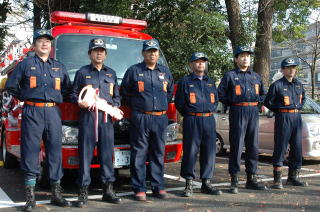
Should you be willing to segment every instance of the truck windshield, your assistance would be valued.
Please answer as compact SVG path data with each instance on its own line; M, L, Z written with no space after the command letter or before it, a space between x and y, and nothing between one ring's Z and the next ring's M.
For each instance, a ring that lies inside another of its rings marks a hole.
M68 71L70 79L73 81L75 76L76 71L81 67L90 63L90 60L88 56L88 51L89 41L94 38L101 38L105 41L107 48L107 58L104 64L116 71L119 83L123 77L126 71L131 65L142 62L143 58L141 54L143 40L142 40L114 37L101 36L95 35L64 34L57 37L55 44L55 58L59 61L65 65ZM161 51L158 63L167 66L167 63Z

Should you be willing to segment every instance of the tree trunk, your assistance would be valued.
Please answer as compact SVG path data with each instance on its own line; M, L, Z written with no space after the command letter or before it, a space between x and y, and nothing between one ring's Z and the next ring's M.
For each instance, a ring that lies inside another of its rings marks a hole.
M41 28L41 8L37 5L37 1L35 0L33 2L33 15L34 13L33 25L34 31Z
M313 61L313 65L309 68L311 68L311 89L312 99L316 98L315 97L315 73L316 65L316 61L317 60Z
M258 15L258 20L256 37L255 56L254 65L253 67L254 71L260 74L262 78L264 85L267 86L269 85L269 80L270 64L271 56L272 34L272 19L274 11L273 5L275 0L259 0Z
M240 5L238 0L225 0L225 2L227 10L229 26L229 38L230 38L233 50L239 45L244 44L245 41L244 36L245 38L242 21L240 14Z

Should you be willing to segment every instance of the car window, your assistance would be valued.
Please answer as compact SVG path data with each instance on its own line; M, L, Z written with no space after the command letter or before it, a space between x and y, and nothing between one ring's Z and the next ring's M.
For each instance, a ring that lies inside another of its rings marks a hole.
M306 114L319 114L320 112L320 106L314 101L309 97L306 97L306 101L302 109L301 113Z

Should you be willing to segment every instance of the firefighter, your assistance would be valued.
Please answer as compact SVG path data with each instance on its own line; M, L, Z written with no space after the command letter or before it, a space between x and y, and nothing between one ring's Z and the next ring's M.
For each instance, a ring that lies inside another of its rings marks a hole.
M218 189L214 188L210 183L210 179L212 178L215 166L216 148L216 127L214 115L218 102L218 96L214 80L211 79L206 73L208 61L207 55L202 52L194 52L190 58L189 63L192 73L185 77L178 83L178 87L175 99L175 105L177 109L184 118L183 121L183 152L184 152L181 165L181 176L186 179L186 186L182 196L189 197L193 196L193 187L192 183L195 178L195 165L199 151L200 151L200 177L202 180L201 192L207 194L220 195L222 192Z
M18 64L14 71L9 77L5 87L10 94L21 101L25 101L22 111L21 136L21 169L23 170L26 190L26 204L23 211L32 211L35 207L36 203L34 190L35 190L36 179L39 174L39 159L40 143L43 139L46 155L46 164L49 170L49 176L52 190L51 203L63 207L72 205L62 197L61 192L60 180L63 176L62 163L62 132L61 113L57 104L63 103L63 97L67 97L70 89L70 82L66 68L59 62L49 57L51 51L53 38L50 32L46 30L41 29L35 31L33 39L33 45L36 56L28 57Z
M105 117L105 113L99 110L98 115L98 134L95 136L95 112L87 108L86 103L79 103L80 110L79 117L79 125L78 146L80 165L77 183L79 186L78 200L75 204L79 207L83 207L86 203L88 198L88 188L91 182L90 173L90 165L93 158L94 149L97 144L101 175L101 180L103 184L103 196L101 200L117 204L121 203L121 199L117 197L113 189L113 184L115 180L113 164L112 160L114 147L114 133L113 122L110 115ZM95 89L99 89L99 97L105 100L114 107L120 107L120 101L119 88L118 86L116 72L104 64L104 62L107 56L107 50L103 39L99 38L93 38L89 44L88 55L91 61L91 64L82 67L77 71L73 85L71 96L72 102L77 103L80 92L85 86L90 85Z
M302 164L302 121L300 113L305 101L305 92L302 83L295 78L296 70L296 66L298 66L298 62L292 58L285 58L281 64L281 70L284 76L271 85L268 92L264 103L266 107L275 113L274 138L273 167L274 183L271 188L282 189L283 185L281 179L281 168L283 164L289 143L290 144L289 161L289 171L287 181L287 185L300 186L307 186L308 184L299 180L299 170Z
M245 163L247 178L246 185L246 189L265 190L266 186L258 182L256 177L258 157L258 130L259 126L258 113L258 103L263 102L265 94L264 87L261 78L257 73L250 69L251 54L254 53L250 47L242 46L238 46L235 51L234 56L234 60L236 64L236 68L225 73L218 88L219 100L225 105L230 107L229 114L229 138L230 142L229 173L231 177L231 186L229 192L232 193L238 193L238 173L240 170L241 156L244 145L246 147Z
M143 62L131 66L126 72L121 85L120 94L132 109L130 134L131 152L131 178L136 201L145 201L147 188L146 185L146 160L149 159L152 192L154 196L162 199L166 198L166 192L164 188L164 167L165 131L168 124L168 119L166 113L168 107L168 103L172 101L173 93L173 78L169 69L165 66L159 64L158 61L160 53L160 47L157 40L153 39L144 41L142 49L142 54L144 58Z

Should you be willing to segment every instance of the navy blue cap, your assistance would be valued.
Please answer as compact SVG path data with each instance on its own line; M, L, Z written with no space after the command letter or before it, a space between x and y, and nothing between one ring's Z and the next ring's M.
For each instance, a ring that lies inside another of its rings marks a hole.
M236 57L240 54L246 52L250 54L253 54L253 49L251 47L247 46L238 46L234 52L234 56Z
M90 51L97 48L102 48L106 51L107 51L105 43L103 39L99 38L95 38L91 40L90 39L89 47L89 51Z
M142 51L146 51L152 49L154 49L159 50L160 48L159 42L155 39L150 39L152 40L147 40L143 42L143 46Z
M39 29L35 31L34 34L33 39L35 42L38 38L45 37L50 38L48 39L52 40L55 38L50 34L52 33L48 30L43 29Z
M205 53L201 52L197 52L193 53L189 60L189 62L192 62L199 59L205 59L203 60L208 61L208 57Z
M292 66L298 66L299 64L300 63L293 58L289 58L291 57L284 59L281 63L281 68Z

